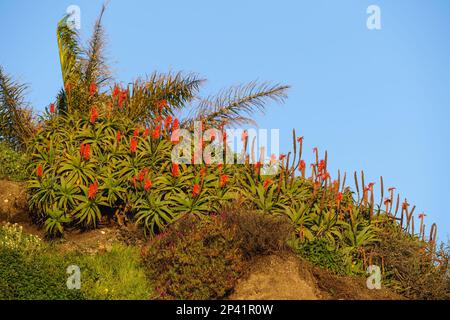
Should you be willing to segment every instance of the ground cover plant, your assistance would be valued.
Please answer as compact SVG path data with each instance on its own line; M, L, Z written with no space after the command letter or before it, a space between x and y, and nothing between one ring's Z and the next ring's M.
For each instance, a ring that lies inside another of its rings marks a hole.
M143 253L149 279L165 279L157 285L158 294L178 298L222 298L230 291L240 272L241 259L276 251L288 242L299 255L322 267L348 274L364 274L367 267L375 261L383 267L386 283L415 298L406 275L415 274L400 267L399 262L390 255L399 248L388 249L389 230L397 230L394 238L402 238L408 246L417 247L413 259L422 263L413 279L419 279L424 271L437 275L444 287L436 297L448 295L448 257L436 248L436 225L426 228L423 214L417 215L414 208L391 188L385 189L383 179L379 180L381 195L375 195L373 182L365 181L364 173L355 173L351 179L340 172L333 178L328 169L328 154L313 148L314 161L308 167L303 157L303 137L292 131L292 150L286 154L275 155L266 163L245 130L241 137L244 148L243 154L232 154L233 158L243 160L238 164L216 163L213 158L230 152L226 128L252 122L251 113L263 109L268 101L282 102L286 97L288 86L252 83L228 89L214 97L200 98L199 90L204 80L193 74L174 73L170 74L153 73L146 78L139 78L131 84L124 85L112 78L103 55L103 9L94 27L93 37L83 47L77 33L68 27L65 16L56 27L63 86L42 115L35 115L23 98L24 86L16 82L0 68L0 134L2 142L26 157L28 168L17 172L27 173L30 214L34 222L42 227L49 238L62 237L66 231L75 229L88 230L107 222L120 225L135 223L141 227L152 245ZM178 129L194 130L196 121L201 124L204 134L197 143L187 142L196 151L181 163L173 162L172 149L186 142ZM208 262L231 267L230 275L224 280L225 273L217 272L211 279L202 276L210 272ZM216 220L231 206L242 208L243 215L220 222ZM254 231L264 225L270 226L285 234L273 243L273 235L260 229L261 235ZM95 281L95 297L121 296L116 292L102 292L107 287ZM211 146L219 146L212 157L203 152ZM193 255L178 255L189 244ZM90 270L94 273L106 267L101 262ZM136 297L144 297L147 291L144 287ZM198 266L191 261L192 256L203 263ZM348 180L354 180L355 191L349 187ZM175 276L177 269L183 269L179 280ZM270 174L265 170L269 167L277 169ZM118 249L125 256L133 253ZM217 256L221 251L228 252L225 256ZM199 280L209 281L207 287ZM228 240L240 238L241 242Z

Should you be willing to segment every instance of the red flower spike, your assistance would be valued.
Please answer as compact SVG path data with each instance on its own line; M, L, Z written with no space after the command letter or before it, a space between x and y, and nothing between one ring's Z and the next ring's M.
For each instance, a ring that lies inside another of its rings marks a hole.
M172 122L172 116L168 115L165 120L164 125L164 129L167 130L171 124Z
M179 165L175 163L172 166L172 176L174 177L178 177L180 173L179 170Z
M179 122L178 118L175 118L172 124L172 131L174 131L178 129L179 129Z
M300 160L299 166L299 170L302 171L306 168L306 164L304 160Z
M336 201L338 205L340 204L343 199L343 195L342 192L338 192L340 193L337 193L336 197Z
M95 83L91 83L89 89L89 95L92 96L97 92L97 87Z
M220 187L223 188L225 186L229 179L228 175L220 175Z
M154 139L158 139L160 136L160 132L161 126L159 125L155 127L152 132L152 138Z
M200 193L200 188L199 184L195 184L193 187L192 193L193 197L197 197Z
M284 154L280 154L279 159L281 162L285 157L286 159L286 155Z
M133 135L134 137L138 137L139 136L140 128L138 127L134 130Z
M116 99L119 95L121 91L120 87L117 85L116 84L112 93L113 98Z
M270 179L266 179L268 180L265 180L263 185L264 189L265 189L267 190L269 186L272 182L272 180Z
M50 113L53 114L55 113L55 107L54 103L51 103L49 109Z
M143 133L142 136L144 139L148 137L150 132L149 128L146 128Z
M91 108L90 119L91 124L94 124L96 120L98 117L98 112L96 106L94 106Z
M324 160L320 160L318 167L318 171L321 172L325 170L325 162Z
M118 143L119 142L120 144L121 138L121 134L120 129L117 133L116 139Z
M147 191L152 187L152 183L151 180L147 179L145 179L144 184L144 190Z
M297 138L297 142L302 143L304 138L305 137L301 136Z
M40 163L37 167L36 172L36 174L40 179L43 175L43 168L41 164Z
M85 144L81 144L80 146L80 150L79 153L80 151L80 156L83 157L84 156L84 152Z
M88 143L85 147L84 152L84 158L87 162L90 158L91 154L91 149L89 144Z
M97 181L95 182L89 186L88 193L88 197L90 200L94 199L98 191L98 183Z
M138 144L138 143L137 139L133 138L131 140L130 149L131 153L136 153L137 148Z

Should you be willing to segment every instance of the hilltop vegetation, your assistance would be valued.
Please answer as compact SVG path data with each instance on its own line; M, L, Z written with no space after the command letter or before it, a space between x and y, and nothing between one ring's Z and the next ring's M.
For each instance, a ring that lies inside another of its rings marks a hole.
M76 32L66 25L67 16L59 22L57 32L63 87L42 115L37 116L25 102L23 95L24 86L17 83L0 68L0 135L3 148L9 148L3 161L8 163L1 175L13 180L27 180L29 214L33 222L44 229L47 239L57 239L74 230L88 231L103 225L138 226L135 232L145 234L148 240L138 259L134 248L117 248L104 258L117 263L117 268L133 268L141 287L134 296L124 294L131 288L117 287L113 298L143 297L149 291L139 268L145 269L146 278L155 288L154 298L223 298L230 294L243 273L243 266L258 257L279 252L292 252L318 266L342 275L365 276L367 267L375 264L381 268L384 284L411 298L449 298L448 249L436 245L436 224L426 230L423 213L415 217L415 208L395 194L395 188L385 189L381 177L379 201L374 193L374 183L365 181L364 173L354 175L355 191L348 186L346 173L333 178L328 170L328 155L314 148L315 161L308 166L303 159L303 137L292 132L292 152L272 156L269 163L264 162L263 156L254 152L254 144L244 130L241 139L245 149L243 154L231 153L233 159L241 159L240 163L216 162L231 152L226 130L228 126L252 123L251 112L263 110L268 100L282 102L286 97L288 86L252 83L226 90L214 97L202 98L198 94L203 80L194 75L154 73L146 79L139 79L125 86L113 80L103 55L103 31L101 23L104 8L94 27L93 36L85 48L81 45ZM19 274L29 272L27 258L20 254L19 248L1 247L2 259L20 267ZM11 283L22 283L6 272L0 282L5 288L6 298L30 298ZM195 121L201 123L202 135L196 144L186 139L178 129L193 131ZM177 162L172 159L173 147L186 143L194 153L183 154L183 161ZM99 280L92 280L93 292L67 298L98 297ZM90 267L89 263L103 263L87 258L79 259L94 274L99 266ZM40 259L44 271L48 253L32 254ZM136 263L131 266L122 263L121 259L130 256ZM178 118L179 111L188 109L190 116ZM120 269L117 276L127 276Z

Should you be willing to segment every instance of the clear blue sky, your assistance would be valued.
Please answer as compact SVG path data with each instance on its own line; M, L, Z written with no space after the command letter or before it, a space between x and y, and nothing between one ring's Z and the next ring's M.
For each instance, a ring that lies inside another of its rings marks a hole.
M379 174L384 176L386 186L395 186L418 210L427 212L427 226L432 221L438 222L440 238L445 241L450 233L450 213L447 208L450 194L449 148L450 128L450 1L416 0L269 1L257 0L198 1L127 1L111 0L104 19L109 41L108 51L117 79L126 82L154 71L194 71L207 78L208 82L203 91L205 95L227 86L257 79L291 84L290 97L284 105L270 107L265 115L255 117L262 128L281 128L282 151L289 150L292 127L305 137L306 152L310 154L313 147L328 151L332 173L339 168L350 173L364 169L368 180L378 181ZM56 24L70 4L80 5L82 24L81 34L84 39L89 35L102 1L14 1L0 0L0 63L7 71L30 85L28 98L39 111L54 98L61 85L55 30ZM370 31L366 28L366 8L372 4L380 5L382 30Z

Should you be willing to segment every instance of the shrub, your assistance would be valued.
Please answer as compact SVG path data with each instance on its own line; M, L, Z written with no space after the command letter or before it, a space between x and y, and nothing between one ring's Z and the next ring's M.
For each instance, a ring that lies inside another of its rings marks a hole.
M246 258L250 259L256 256L263 255L267 255L283 251L287 249L287 241L293 233L292 225L283 216L274 216L250 210L245 210L234 209L230 208L224 210L221 216L229 228L233 228L236 232L236 237L239 242L241 251Z
M160 298L177 299L217 299L224 298L233 288L243 268L243 258L241 254L234 230L227 228L219 218L213 218L212 221L201 219L191 215L186 215L167 229L167 232L155 238L143 252L143 259L150 279L154 284Z
M0 231L0 248L24 252L28 254L32 253L41 249L43 246L40 238L36 236L28 234L23 233L23 229L21 225L15 224L6 223L5 225L1 226Z
M315 240L313 241L308 241L304 243L296 243L295 247L295 251L303 258L310 262L314 265L331 271L337 274L348 274L348 265L347 267L345 256L324 240Z
M22 181L26 180L28 176L26 169L27 165L27 161L26 154L22 152L13 150L8 144L4 142L0 142L0 164L1 162L0 171L0 179L15 181Z
M401 294L412 299L450 299L450 277L449 273L450 247L442 246L436 250L433 245L427 242L421 241L418 238L405 233L399 225L387 225L379 231L379 235L381 241L371 248L371 253L373 257L373 263L380 266L383 271L383 280L384 284L394 289Z
M120 244L114 244L109 252L98 253L90 256L80 256L74 260L79 260L78 264L81 270L81 291L86 299L97 299L120 300L131 299L135 300L140 299L149 299L153 293L153 291L147 278L143 267L140 263L140 255L138 249Z
M66 285L67 278L66 269L68 265L65 259L59 255L45 253L28 255L22 251L1 246L0 249L0 300L64 300L83 299L82 293L78 290L69 290Z

